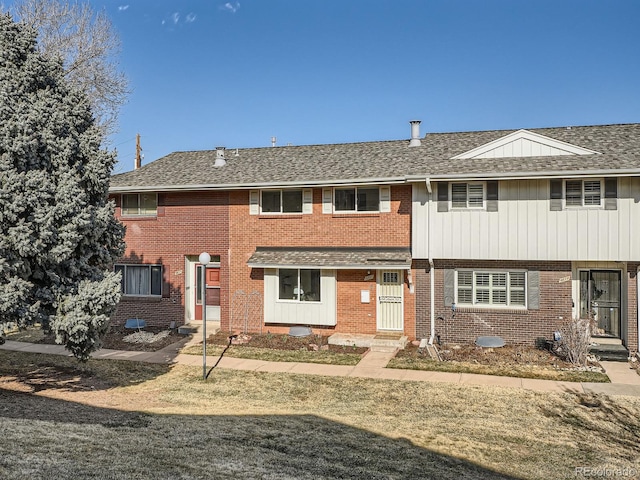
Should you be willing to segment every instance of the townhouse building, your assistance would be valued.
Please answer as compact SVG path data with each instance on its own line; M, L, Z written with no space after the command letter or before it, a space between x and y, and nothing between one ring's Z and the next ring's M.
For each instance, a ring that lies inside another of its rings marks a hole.
M131 317L143 318L151 325L185 324L202 317L200 269L205 268L207 319L219 319L222 329L283 332L300 325L326 335L395 332L412 339L469 342L482 335L498 335L510 343L533 343L537 337L550 338L566 319L581 317L593 318L595 335L616 339L633 352L638 351L638 269L640 265L640 124L497 131L419 134L419 122L412 122L410 140L344 144L233 149L173 153L133 171L113 176L110 189L119 219L126 225L127 253L115 268L123 272L123 297L113 321L118 324ZM208 266L198 265L198 255L206 250L213 258Z

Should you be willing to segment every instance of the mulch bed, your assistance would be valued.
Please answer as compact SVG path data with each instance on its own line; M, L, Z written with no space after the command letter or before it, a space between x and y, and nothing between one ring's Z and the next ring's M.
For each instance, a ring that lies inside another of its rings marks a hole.
M550 351L527 346L515 346L509 345L497 348L484 348L473 345L465 344L461 345L445 345L438 347L442 360L454 362L464 362L474 364L500 366L514 366L533 365L556 369L568 369L573 368L571 364L561 359ZM398 351L397 357L424 357L429 358L428 352L415 346L408 345L405 350Z
M268 334L256 334L240 335L232 341L232 345L242 347L242 346L280 350L299 350L316 351L323 350L335 353L351 353L362 354L369 349L365 347L361 347L334 345L328 345L328 336L314 335L302 337L295 337L284 334ZM207 337L207 342L216 345L228 345L231 332L222 332L222 331Z
M149 339L146 341L139 341L127 342L125 339L137 333L137 330L127 329L121 327L111 326L109 331L103 339L102 348L130 351L139 351L154 352L179 341L185 338L185 336L166 329L149 327L142 330ZM55 344L55 335L45 335L40 339L34 339L32 343L43 344ZM152 336L158 337L158 340L152 341ZM163 332L168 332L166 336Z

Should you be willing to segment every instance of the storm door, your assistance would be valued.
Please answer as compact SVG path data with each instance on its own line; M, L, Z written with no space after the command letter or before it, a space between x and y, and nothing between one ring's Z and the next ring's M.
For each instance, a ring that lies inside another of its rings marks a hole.
M206 266L205 271L205 280L206 286L205 290L207 311L207 321L220 321L220 270L219 266L213 267ZM202 265L197 265L195 271L195 320L202 320L203 315L202 300Z
M602 336L620 338L621 275L621 271L611 270L580 270L580 318L593 318L594 323L592 332L593 336Z
M378 270L377 302L378 300L377 311L378 315L377 322L377 330L388 330L403 331L403 292L402 271L398 270Z

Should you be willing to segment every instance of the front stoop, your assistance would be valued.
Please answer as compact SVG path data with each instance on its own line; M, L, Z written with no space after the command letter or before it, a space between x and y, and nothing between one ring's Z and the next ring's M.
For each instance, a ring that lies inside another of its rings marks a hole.
M408 337L398 334L381 333L376 335L368 334L357 334L337 333L329 336L328 343L334 345L363 347L368 348L372 351L385 352L394 352L400 349L404 349L408 341Z
M598 339L594 339L594 343L589 348L589 353L595 356L600 360L609 361L627 362L629 355L627 348L620 344L602 343L598 342Z
M179 327L178 328L178 333L185 335L193 335L195 336L202 333L202 321L192 321ZM207 321L206 324L207 331L207 335L213 335L217 333L220 329L220 321Z
M370 351L387 352L394 352L401 349L404 349L408 341L408 337L400 334L384 333L380 333L375 335L371 343Z

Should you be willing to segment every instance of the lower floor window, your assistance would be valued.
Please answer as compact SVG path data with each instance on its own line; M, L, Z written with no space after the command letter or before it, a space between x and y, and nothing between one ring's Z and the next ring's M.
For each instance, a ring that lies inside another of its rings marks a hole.
M279 281L279 294L278 298L281 300L289 300L305 302L317 302L321 300L320 282L320 270L314 269L279 269L278 273Z
M162 293L162 266L158 265L115 265L115 271L120 272L122 276L121 281L121 292L126 295L151 296L160 296Z
M526 276L524 271L480 271L462 270L457 272L457 303L461 305L489 305L526 306Z

